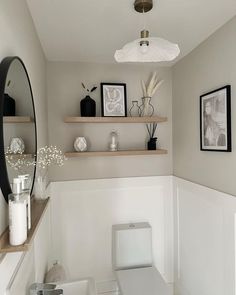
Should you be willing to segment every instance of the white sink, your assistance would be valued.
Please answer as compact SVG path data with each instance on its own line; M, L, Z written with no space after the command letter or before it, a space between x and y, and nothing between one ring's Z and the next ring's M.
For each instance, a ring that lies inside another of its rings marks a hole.
M63 295L96 295L96 291L95 282L93 278L84 278L86 279L72 280L74 281L57 282L56 285L57 285L56 289L63 289Z

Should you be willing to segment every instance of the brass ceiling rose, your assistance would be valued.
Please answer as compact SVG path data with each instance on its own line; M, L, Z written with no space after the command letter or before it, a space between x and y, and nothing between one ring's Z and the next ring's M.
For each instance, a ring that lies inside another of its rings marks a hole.
M141 13L145 12L145 13L149 11L153 8L153 1L151 0L135 0L134 7L137 12Z

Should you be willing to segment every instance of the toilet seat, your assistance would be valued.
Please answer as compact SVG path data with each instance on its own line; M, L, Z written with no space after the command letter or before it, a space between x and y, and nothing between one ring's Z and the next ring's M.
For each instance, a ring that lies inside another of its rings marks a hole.
M120 289L122 295L171 295L171 289L168 285L163 279L161 275L158 270L154 267L146 267L144 268L140 268L124 270L120 270L116 271L117 280L119 285Z

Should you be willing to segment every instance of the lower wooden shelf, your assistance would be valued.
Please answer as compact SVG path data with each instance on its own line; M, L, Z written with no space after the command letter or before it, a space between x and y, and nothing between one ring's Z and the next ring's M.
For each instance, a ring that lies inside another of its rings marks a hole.
M47 207L49 203L49 197L48 199L42 200L32 200L31 209L31 221L32 223L30 231L28 233L28 237L26 241L23 245L15 246L11 246L9 243L9 228L6 229L0 237L0 253L20 252L29 250L30 247L32 243L37 230L40 223L43 217Z
M167 151L167 150L162 149L158 149L156 150L121 150L113 152L109 151L100 151L80 152L66 152L65 155L67 158L84 157L98 157L117 156L128 156L147 155L161 155L169 153Z
M17 159L19 159L24 158L22 159L28 158L26 159L30 158L34 158L34 156L35 155L26 153L18 154L20 153L16 154L10 153L5 153L6 156L10 158Z
M6 123L32 123L34 122L33 118L32 118L28 116L4 116L3 118L3 122Z

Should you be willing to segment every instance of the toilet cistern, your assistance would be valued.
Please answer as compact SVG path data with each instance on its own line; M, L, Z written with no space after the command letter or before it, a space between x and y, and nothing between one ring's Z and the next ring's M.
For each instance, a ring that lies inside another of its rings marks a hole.
M171 295L171 290L167 283L166 283L157 269L153 266L152 247L152 229L149 223L145 222L141 223L112 225L112 259L113 269L115 272L120 290L122 295Z

